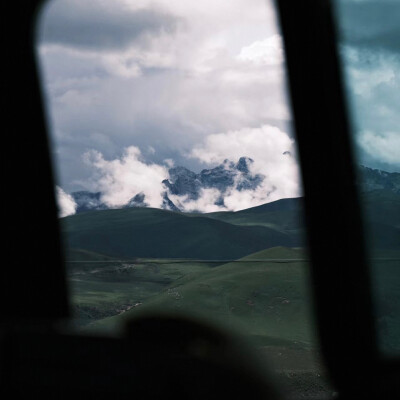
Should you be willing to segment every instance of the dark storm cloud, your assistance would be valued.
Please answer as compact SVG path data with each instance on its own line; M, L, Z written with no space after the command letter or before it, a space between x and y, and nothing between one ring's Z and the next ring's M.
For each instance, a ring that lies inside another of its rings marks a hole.
M400 5L398 1L384 1L380 0L378 1L352 2L342 1L338 8L339 24L339 31L342 39L346 44L363 47L385 50L393 52L400 53Z
M40 30L39 39L42 43L59 44L77 48L98 50L102 51L123 49L147 34L157 34L164 31L173 32L176 28L179 19L162 11L145 9L136 10L120 7L113 7L112 3L104 2L97 0L89 0L83 1L72 0L68 1L53 1L44 11L44 21Z

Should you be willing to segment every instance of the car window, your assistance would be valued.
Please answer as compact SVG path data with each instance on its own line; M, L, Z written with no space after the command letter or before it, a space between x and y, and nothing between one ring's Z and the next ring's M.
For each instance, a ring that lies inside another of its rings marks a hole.
M375 306L375 315L381 350L388 356L397 355L400 350L400 299L399 295L400 273L400 151L399 110L400 102L399 91L400 77L399 73L400 61L399 35L400 5L399 1L365 1L339 0L335 2L338 28L340 56L345 79L345 85L352 125L353 144L358 165L357 169L362 210L364 215L368 253L372 277Z
M74 326L79 330L91 332L116 332L126 319L156 311L187 315L210 321L249 340L278 373L290 396L330 398L333 393L319 356L309 284L309 262L303 213L303 194L292 117L287 94L284 49L273 2L259 0L203 1L56 0L47 4L40 17L37 46L52 142L52 154L57 176L56 191L66 259Z

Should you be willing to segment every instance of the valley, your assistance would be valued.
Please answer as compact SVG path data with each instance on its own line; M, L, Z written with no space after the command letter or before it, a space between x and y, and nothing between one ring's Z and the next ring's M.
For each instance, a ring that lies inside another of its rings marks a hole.
M142 207L136 207L87 211L61 219L67 258L68 279L76 328L88 331L115 334L122 331L125 320L139 316L154 313L181 314L207 321L225 330L236 333L255 346L260 356L271 360L273 368L291 391L306 394L311 398L328 398L331 392L320 361L313 316L310 282L310 264L307 252L302 198L284 199L236 212L188 213ZM399 195L391 190L382 189L363 192L363 206L366 213L367 235L375 280L376 318L383 347L388 351L398 348L400 335L398 289L399 285L398 262L400 256Z
M92 263L87 257L86 262L68 263L70 288L73 293L73 307L76 325L87 331L111 333L122 332L125 320L138 316L155 313L185 315L209 322L223 330L239 335L257 349L257 353L262 361L266 359L290 392L306 394L312 398L329 398L331 391L326 379L314 335L310 294L308 284L308 258L303 249L276 247L227 263L187 260L149 259L138 259L122 261L106 259L99 255L91 253Z

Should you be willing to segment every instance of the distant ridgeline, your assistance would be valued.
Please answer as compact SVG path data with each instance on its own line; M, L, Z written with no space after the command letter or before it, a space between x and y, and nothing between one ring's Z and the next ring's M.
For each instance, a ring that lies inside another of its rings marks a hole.
M221 196L216 200L215 205L224 206L224 195L231 189L240 191L247 190L254 190L262 183L265 177L259 174L254 174L250 171L250 167L253 162L252 158L241 157L237 163L226 160L215 168L203 170L197 174L184 167L180 166L174 167L169 169L169 178L162 181L164 188L162 209L174 211L181 211L179 204L175 204L170 198L171 195L184 196L188 200L198 200L201 196L202 189L217 189ZM95 193L86 191L79 191L71 194L77 205L76 213L94 210L101 210L109 208L102 200L102 194L99 192ZM146 198L144 193L139 192L128 201L124 207L147 207Z
M303 198L290 198L235 212L220 212L197 214L134 206L117 209L106 209L81 213L60 219L70 249L78 249L121 258L183 258L215 260L225 260L236 259L261 250L277 246L294 247L304 247L306 230L303 221ZM369 238L374 248L397 252L400 251L400 209L399 174L386 172L360 167L363 210L366 216ZM170 186L180 187L178 178L173 178ZM186 188L193 183L190 180L182 187ZM92 198L100 200L99 194ZM179 172L185 169L177 168Z
M169 179L166 179L162 182L165 188L163 195L163 203L161 208L165 210L177 211L181 211L179 204L175 204L170 198L170 195L185 196L190 200L197 200L200 196L202 189L216 189L222 194L214 204L224 206L224 195L232 188L239 191L256 189L266 178L259 174L252 174L249 168L253 160L246 157L241 157L237 163L226 160L220 165L211 169L205 169L197 174L184 167L180 166L169 169ZM359 185L363 193L379 190L384 190L400 195L400 173L392 173L360 166L358 168ZM77 205L76 214L84 212L96 210L104 210L109 208L102 200L102 194L99 192L80 191L71 193L71 194ZM147 207L146 199L144 194L139 192L126 203L125 207Z
M264 249L278 246L293 247L304 247L304 232L301 218L302 198L281 200L238 212L221 212L202 214L191 214L151 208L140 208L136 207L95 211L78 214L60 219L69 249L78 249L126 259L139 258L183 258L209 260L227 260L236 259Z
M400 173L392 173L380 170L374 169L369 168L364 166L359 166L357 171L359 179L359 183L362 192L368 192L376 190L386 190L394 193L400 196Z

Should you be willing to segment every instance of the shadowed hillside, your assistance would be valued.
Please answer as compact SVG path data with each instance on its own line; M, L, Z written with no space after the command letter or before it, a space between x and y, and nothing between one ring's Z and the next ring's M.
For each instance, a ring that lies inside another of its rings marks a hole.
M68 247L120 258L145 257L150 258L179 258L227 260L240 258L260 250L277 246L300 247L305 245L305 230L302 216L303 198L281 199L274 202L236 212L221 212L205 214L188 214L158 209L144 208L127 208L115 210L101 210L78 214L61 220ZM362 195L367 217L366 225L369 237L375 248L392 249L400 249L400 196L389 191L377 190Z
M295 231L304 231L304 224L302 216L303 208L303 198L288 198L265 204L255 207L235 212L219 212L206 214L208 217L239 225L255 225L268 226L282 231L294 233Z
M265 226L241 226L221 221L205 216L188 216L182 213L177 213L164 210L145 208L131 208L116 210L106 210L84 213L64 218L62 222L63 230L67 239L67 245L71 248L77 248L117 257L130 258L134 257L212 259L236 259L257 251L267 248L281 245L290 247L299 245L300 241L293 235Z
M128 318L140 313L150 312L156 310L175 312L185 312L207 318L233 328L237 326L262 344L290 343L307 347L313 345L309 292L307 285L308 279L308 262L304 250L278 247L257 252L233 262L211 268L205 267L202 272L192 273L174 281L163 290L144 300L142 306L134 308L123 314L123 318ZM102 325L117 323L122 316L118 316L103 321Z

